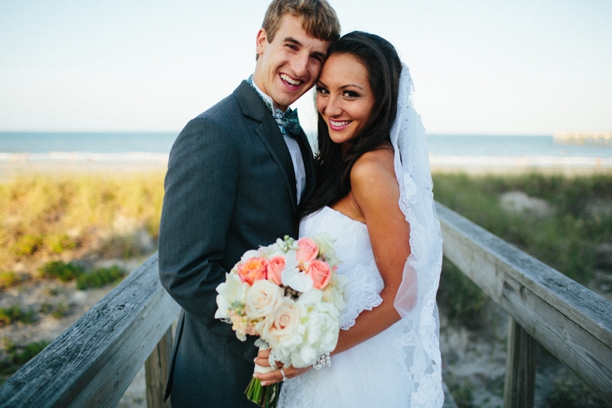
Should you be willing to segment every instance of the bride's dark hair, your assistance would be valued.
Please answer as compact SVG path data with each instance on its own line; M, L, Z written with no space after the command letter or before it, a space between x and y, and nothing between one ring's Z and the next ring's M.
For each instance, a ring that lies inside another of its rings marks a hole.
M333 142L330 138L327 124L319 112L318 117L318 152L315 158L316 168L316 189L305 201L300 210L300 217L316 211L325 206L332 206L351 191L350 173L355 161L365 153L379 148L390 140L390 131L396 115L399 80L402 68L400 59L394 47L388 41L377 35L358 31L347 34L331 45L328 51L328 57L334 54L348 54L357 58L367 68L369 83L374 96L375 102L369 117L361 131L356 135L347 151L343 153L342 146Z

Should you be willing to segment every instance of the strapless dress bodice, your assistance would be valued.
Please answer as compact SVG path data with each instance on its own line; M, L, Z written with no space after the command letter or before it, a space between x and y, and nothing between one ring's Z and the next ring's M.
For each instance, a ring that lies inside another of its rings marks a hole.
M354 220L340 212L329 207L324 207L320 210L306 217L301 221L299 233L300 237L315 237L319 234L326 233L334 240L334 248L337 256L342 262L338 267L337 273L348 277L348 281L345 291L345 300L348 306L341 314L341 327L346 330L353 325L358 315L364 310L371 310L383 301L379 295L383 288L384 283L376 266L368 233L367 227L364 223Z
M402 348L403 329L401 320L377 335L346 350L332 356L332 366L321 370L310 370L296 378L291 378L284 382L279 398L279 408L326 408L349 407L362 408L369 407L410 408L410 395L413 389L408 370L404 364L405 354ZM319 211L303 219L300 225L300 237L314 237L324 232L335 240L334 245L337 257L342 261L338 268L338 273L348 278L344 293L347 308L341 314L341 328L345 330L353 326L358 315L365 310L371 310L382 303L380 295L384 285L382 278L376 266L368 232L367 226L329 207L325 207Z

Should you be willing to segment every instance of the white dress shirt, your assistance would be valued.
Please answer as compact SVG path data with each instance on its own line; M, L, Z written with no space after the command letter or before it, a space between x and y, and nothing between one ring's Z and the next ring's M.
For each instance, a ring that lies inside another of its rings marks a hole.
M287 146L292 160L296 182L297 202L299 205L306 182L306 178L305 167L300 147L296 139L286 134L282 135ZM276 110L277 108L271 97L267 95L258 88L254 81L253 81L252 85L261 96L263 98L271 104ZM274 116L272 111L270 115Z

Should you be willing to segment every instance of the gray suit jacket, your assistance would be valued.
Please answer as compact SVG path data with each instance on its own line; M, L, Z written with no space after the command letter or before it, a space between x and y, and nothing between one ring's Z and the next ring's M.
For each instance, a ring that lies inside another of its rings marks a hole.
M159 236L159 266L161 283L183 309L177 329L168 388L174 408L189 407L255 407L242 394L253 374L253 360L257 352L253 338L240 343L229 325L215 319L217 286L246 250L273 243L278 238L287 235L297 238L296 199L296 182L291 158L277 124L259 96L245 80L232 94L188 123L179 135L172 148L165 183L165 194ZM306 169L307 182L304 199L314 187L314 165L312 152L303 130L298 137Z

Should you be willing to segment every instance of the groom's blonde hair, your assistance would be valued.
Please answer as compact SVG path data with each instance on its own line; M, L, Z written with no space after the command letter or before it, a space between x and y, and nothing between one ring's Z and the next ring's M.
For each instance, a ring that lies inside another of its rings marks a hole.
M301 18L302 27L307 34L317 39L324 41L336 41L340 36L341 27L335 11L326 0L273 0L266 12L262 26L266 33L268 42L272 42L280 26L282 16L287 13Z

